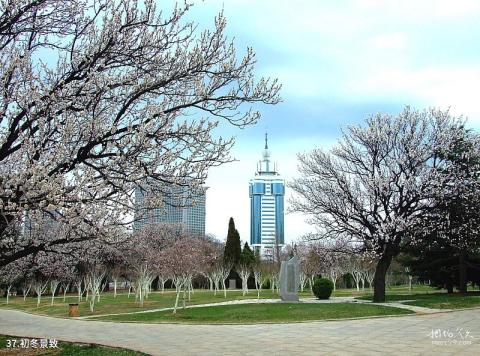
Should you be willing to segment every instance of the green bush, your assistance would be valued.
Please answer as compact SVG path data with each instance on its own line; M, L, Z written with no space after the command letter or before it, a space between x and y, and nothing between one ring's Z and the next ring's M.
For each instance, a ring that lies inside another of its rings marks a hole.
M312 289L315 296L319 299L329 299L333 290L333 282L328 279L324 278L316 278L314 282L313 287Z

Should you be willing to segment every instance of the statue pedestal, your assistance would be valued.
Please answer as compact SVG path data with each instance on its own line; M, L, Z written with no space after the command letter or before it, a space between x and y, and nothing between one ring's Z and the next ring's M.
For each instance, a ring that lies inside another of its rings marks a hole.
M280 296L282 301L299 301L298 292L299 282L299 262L296 256L287 261L282 261L281 265L280 276Z

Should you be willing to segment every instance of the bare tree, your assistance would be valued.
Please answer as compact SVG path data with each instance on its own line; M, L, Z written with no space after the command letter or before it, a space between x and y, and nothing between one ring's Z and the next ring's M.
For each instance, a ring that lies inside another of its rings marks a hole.
M0 268L0 284L2 284L6 286L6 304L9 304L9 298L11 294L11 290L14 286L21 278L22 270L18 268L20 263L16 263L15 265L10 268ZM31 285L30 283L29 286Z
M48 286L48 280L43 279L39 276L37 276L34 280L32 284L32 288L35 292L37 297L37 308L38 308L41 302L41 297L42 295L46 290Z
M198 272L209 280L209 289L214 291L215 296L221 285L224 290L224 295L226 299L226 289L225 280L228 276L232 267L230 263L224 261L223 253L224 247L222 243L213 238L207 236L206 238L198 241L198 246L202 255L204 256L204 262L202 265L198 264Z
M313 285L315 276L321 273L322 263L323 265L322 258L319 254L320 250L316 248L315 244L308 244L304 242L300 242L296 244L296 252L298 257L300 261L300 277L301 291L305 286L308 281L312 295L313 293Z
M100 237L109 227L124 224L132 209L132 193L135 188L154 182L200 187L206 178L209 168L231 161L229 154L234 139L224 139L212 133L219 123L227 123L241 127L255 123L261 115L251 107L258 103L274 104L279 102L280 85L274 80L264 79L254 80L255 54L249 47L243 57L237 54L234 43L225 37L226 20L222 12L214 19L213 28L199 32L197 24L186 19L191 4L178 5L168 15L157 8L158 1L114 0L5 0L0 3L0 146L0 267L27 255L65 243ZM75 228L71 236L27 243L9 233L11 224L21 222L25 212L41 211ZM146 207L161 207L162 184L150 186L154 191L145 202Z
M24 303L31 289L32 285L32 283L31 278L24 276L22 276L22 281L21 286L23 297Z
M376 262L371 262L364 270L364 275L369 284L369 288L372 289L373 289L373 283L375 274L375 270Z
M252 271L251 267L245 263L240 263L238 267L237 266L237 271L242 281L242 295L244 296L249 293L248 292L248 279L251 275Z
M263 284L272 279L271 274L271 270L274 265L272 262L261 258L261 255L257 254L255 262L252 267L252 271L254 279L257 292L257 302L260 298L260 294L262 290Z
M112 280L113 284L113 295L115 299L117 296L117 292L118 282L121 277L126 274L125 271L125 266L120 265L118 266L113 266L108 269L108 277ZM162 292L163 290L163 283L162 285Z
M374 280L374 301L381 302L385 300L385 277L393 257L397 255L405 244L409 244L413 237L413 229L420 229L422 225L421 216L431 208L431 197L441 186L444 179L437 169L444 164L440 153L449 148L459 135L461 125L457 119L451 117L448 112L433 110L421 112L413 110L407 107L402 113L396 116L378 114L367 119L365 126L352 126L347 129L337 146L328 153L316 148L312 153L299 155L301 178L295 180L290 187L297 193L297 198L292 202L293 210L308 214L311 218L311 222L318 227L318 238L336 238L340 236L349 236L376 252L379 257Z
M101 283L103 279L106 274L106 269L101 265L92 265L89 270L88 274L85 278L86 289L90 292L90 296L89 303L90 312L93 312L95 307L95 300L100 301Z
M363 274L362 273L362 267L360 263L360 262L356 256L353 256L349 261L348 266L348 270L349 272L352 276L354 280L356 286L356 290L360 292L360 286L362 279Z
M218 271L220 276L221 276L221 281L224 292L224 297L226 300L227 296L227 293L226 282L225 282L229 275L233 267L233 264L227 264L229 263L225 264L222 264Z
M257 291L257 300L259 300L260 294L262 287L262 281L263 283L262 276L262 267L261 263L258 263L254 265L253 270L253 274L255 282L255 286Z
M63 302L65 302L66 298L66 294L74 280L74 267L75 266L71 265L69 267L68 265L61 277L60 280L61 287L63 291Z
M413 276L411 274L411 268L408 266L407 265L404 269L407 276L408 281L408 285L409 291L410 293L412 290L412 282Z

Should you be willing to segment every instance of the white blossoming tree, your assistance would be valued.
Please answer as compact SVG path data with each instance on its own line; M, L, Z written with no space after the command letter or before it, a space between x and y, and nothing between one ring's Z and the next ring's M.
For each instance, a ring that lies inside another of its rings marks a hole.
M385 300L385 276L393 258L401 251L402 246L410 243L415 235L413 230L422 229L422 216L431 209L433 193L441 189L448 174L439 174L439 168L445 165L443 152L451 147L461 131L461 123L447 112L436 110L418 111L407 108L397 116L377 114L367 119L364 125L356 125L348 128L337 145L328 152L318 149L310 153L299 155L300 177L290 185L297 195L292 204L294 210L308 214L318 229L317 238L328 238L349 237L366 248L375 251L378 256L374 280L374 301L381 302Z
M255 54L249 47L243 56L238 54L234 44L225 37L226 20L221 12L215 19L212 28L200 31L197 24L185 18L192 4L177 5L172 11L160 11L155 0L5 0L0 3L0 216L0 266L45 249L74 241L103 237L110 227L126 223L126 217L131 216L133 189L148 182L171 183L199 187L204 181L210 168L230 161L229 151L234 140L221 138L214 130L218 125L227 123L241 127L257 122L260 116L256 103L278 104L280 86L276 80L254 79ZM15 229L27 213L31 215L40 211L75 229L70 237L24 242ZM154 184L145 205L159 207L163 184Z
M173 314L176 314L180 295L183 291L183 306L185 309L186 293L189 288L189 283L195 275L199 275L204 268L207 258L202 252L201 244L204 242L197 238L185 237L178 240L171 246L161 252L161 260L163 264L169 268L176 290L176 295Z
M152 282L159 276L166 280L170 273L169 268L166 264L163 258L163 251L172 246L179 240L185 238L188 234L182 224L159 223L146 225L143 229L136 231L126 243L128 257L126 260L131 281L135 288L136 298L142 308L144 299L148 298L151 289Z

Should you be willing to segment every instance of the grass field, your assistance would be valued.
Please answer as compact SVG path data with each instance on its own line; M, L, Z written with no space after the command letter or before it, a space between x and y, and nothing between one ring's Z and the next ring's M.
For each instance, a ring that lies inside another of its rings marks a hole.
M149 298L144 301L144 306L140 307L135 301L135 296L132 294L129 299L126 294L120 294L114 299L112 293L102 293L100 301L95 303L95 309L93 313L90 312L88 302L84 300L79 303L79 315L84 316L132 312L154 309L173 307L175 300L175 294L173 290L168 290L163 294L159 292L154 292L149 295ZM72 295L67 297L64 303L62 297L56 298L53 308L50 304L51 298L48 296L42 297L42 301L39 307L36 306L36 298L28 297L25 302L22 296L11 297L8 306L6 303L6 298L0 298L0 308L16 309L32 313L60 317L68 317L68 303L78 303L78 298ZM252 291L244 297L241 291L228 291L226 300L223 293L219 293L215 296L212 291L202 290L196 290L194 294L191 294L191 300L186 302L187 305L191 305L221 302L231 300L249 299L256 298L257 294ZM272 290L266 290L261 293L261 298L279 298L277 294L270 291Z
M480 292L470 292L466 295L462 295L457 293L449 294L436 292L438 293L404 294L397 294L387 293L386 300L388 302L407 301L402 304L438 309L457 309L475 307L480 307ZM359 297L356 299L371 300L372 296L368 295L366 296Z
M390 295L403 294L417 294L419 293L424 294L433 293L446 292L446 290L434 288L427 285L417 285L413 286L412 291L409 290L408 286L404 285L398 286L392 286L386 288L386 293ZM333 292L332 296L340 297L347 296L351 296L358 297L363 296L367 299L372 297L372 290L368 288L364 288L366 289L358 291L355 289L339 289Z
M337 319L378 316L411 314L412 312L407 310L395 308L364 304L344 303L290 303L266 304L260 304L226 305L176 310L177 314L173 315L171 311L165 312L157 312L137 314L121 315L97 318L95 320L131 322L176 322L199 323L239 323L243 324L265 322L293 322L332 319Z
M100 302L96 302L94 313L90 312L88 303L84 299L79 306L79 316L85 316L107 314L123 313L162 308L173 307L175 299L175 295L174 290L166 290L164 294L158 292L154 292L150 294L148 299L145 300L143 308L138 305L133 294L128 298L126 293L122 293L113 298L113 292L102 293ZM6 298L0 298L0 308L16 309L32 313L60 317L64 317L68 316L68 303L78 303L77 295L68 295L64 303L62 296L56 297L53 308L50 304L51 298L47 295L43 296L39 307L36 306L36 298L29 296L25 302L22 296L10 297L9 304L6 304ZM241 290L228 290L226 300L222 291L215 296L212 291L204 290L195 290L195 293L191 295L191 300L187 301L187 305L191 305L220 302L232 300L249 299L256 298L256 291L252 290L246 296L242 296ZM340 297L343 296L362 296L372 293L369 289L357 291L353 289L337 289L332 296ZM275 299L279 299L278 294L268 289L261 292L260 298ZM408 288L402 286L391 288L390 293L408 293ZM420 286L415 288L415 292L432 292L436 290L427 286ZM300 297L312 297L311 291L305 291L300 293Z
M58 342L58 348L31 348L33 347L25 348L19 347L22 339L26 339L31 340L29 338L1 335L0 336L0 355L38 355L81 356L141 356L146 354L129 350L117 348L113 348L89 344L83 344L64 342L62 341ZM15 341L16 348L11 348Z
M410 302L405 302L404 304L424 307L438 309L456 309L463 308L480 307L480 293L468 293L467 295L451 294L445 294L425 295L418 296L421 298L413 298L417 300Z
M174 290L166 290L164 294L157 292L152 292L142 308L136 302L133 294L128 298L126 293L121 293L115 299L111 292L102 293L100 302L96 303L94 313L90 312L88 303L84 299L79 306L79 316L88 316L135 312L140 311L173 307L175 298ZM45 294L39 307L36 306L36 298L29 296L25 302L22 296L10 297L10 303L6 305L6 298L0 298L0 308L16 309L32 313L60 317L68 317L68 303L78 303L77 295L68 295L64 303L62 296L56 297L54 306L50 305L51 297ZM387 300L398 300L415 299L415 303L428 303L423 297L414 298L413 296L434 294L439 296L431 301L433 309L438 304L446 303L439 297L452 298L445 293L439 293L439 290L426 286L414 286L411 294L406 286L398 286L387 288ZM252 291L243 297L240 290L228 290L226 300L221 292L215 296L211 290L196 290L191 296L191 300L187 301L186 305L195 305L245 299L256 299L256 291ZM339 289L332 295L336 297L353 296L371 301L371 290L367 289L358 291L354 289ZM479 306L477 299L462 300L460 296L458 300L447 299L453 305L441 308ZM261 292L260 298L279 299L278 294L268 289ZM299 293L301 298L312 297L310 290ZM417 304L423 306L428 306L428 304Z

